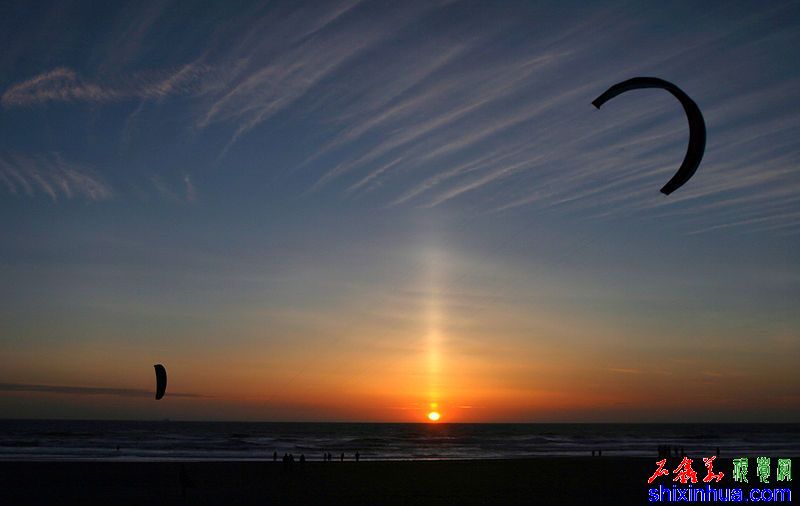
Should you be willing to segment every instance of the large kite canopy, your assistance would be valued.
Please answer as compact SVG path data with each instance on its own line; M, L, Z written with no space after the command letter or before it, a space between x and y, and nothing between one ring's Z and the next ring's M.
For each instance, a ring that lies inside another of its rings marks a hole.
M688 95L675 85L662 79L651 77L637 77L616 84L611 87L593 101L592 104L598 109L607 101L626 91L644 88L660 88L668 91L680 101L686 113L690 129L690 135L688 147L683 161L677 172L660 190L663 194L668 195L682 186L694 175L701 161L705 149L706 133L704 119L698 106Z
M159 400L163 398L166 390L167 382L167 376L165 367L161 364L154 365L156 377L156 390L155 399Z

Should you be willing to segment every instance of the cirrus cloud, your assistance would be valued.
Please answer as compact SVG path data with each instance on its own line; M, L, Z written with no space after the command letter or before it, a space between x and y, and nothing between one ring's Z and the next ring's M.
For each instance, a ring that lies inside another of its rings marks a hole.
M4 187L10 194L24 194L31 196L41 193L47 195L54 201L62 197L70 198L82 197L89 200L98 201L110 199L113 195L112 187L104 182L91 170L82 166L66 162L57 153L45 156L27 157L26 156L0 155L0 187Z
M178 68L166 71L154 71L134 74L120 78L103 78L89 79L66 67L58 67L16 84L7 89L0 98L0 102L5 107L20 107L44 104L50 102L81 102L108 103L131 99L150 100L158 100L173 95L195 94L202 93L213 85L214 79L204 79L213 72L213 68L207 65L189 63Z

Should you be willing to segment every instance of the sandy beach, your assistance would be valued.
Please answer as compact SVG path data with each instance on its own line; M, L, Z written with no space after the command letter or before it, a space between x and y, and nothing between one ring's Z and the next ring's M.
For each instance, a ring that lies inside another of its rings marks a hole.
M647 504L647 478L653 472L655 459L602 457L596 458L566 457L522 460L367 462L307 462L302 466L297 462L288 472L277 462L0 462L0 504L458 504ZM181 484L181 473L187 486L183 491ZM727 468L731 462L723 460L721 464ZM672 482L664 478L665 486Z

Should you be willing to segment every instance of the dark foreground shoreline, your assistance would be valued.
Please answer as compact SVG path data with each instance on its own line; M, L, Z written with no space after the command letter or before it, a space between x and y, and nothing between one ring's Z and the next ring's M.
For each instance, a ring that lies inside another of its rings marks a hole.
M284 470L282 463L264 462L0 462L0 504L16 505L31 504L346 504L567 504L583 506L597 504L648 504L647 479L656 469L655 458L565 457L518 460L356 462L308 462L302 465L296 462L291 470ZM694 460L694 468L700 478L706 474L700 458ZM718 459L721 470L730 470L730 459ZM671 477L662 477L660 483L666 487L672 487ZM719 486L735 487L729 479Z

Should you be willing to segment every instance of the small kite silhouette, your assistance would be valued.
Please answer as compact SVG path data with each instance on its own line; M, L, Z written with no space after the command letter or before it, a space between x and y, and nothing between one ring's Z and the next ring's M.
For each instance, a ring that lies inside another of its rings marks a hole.
M155 399L159 400L163 398L165 394L167 383L167 375L165 367L161 364L154 365L156 378L156 390Z

